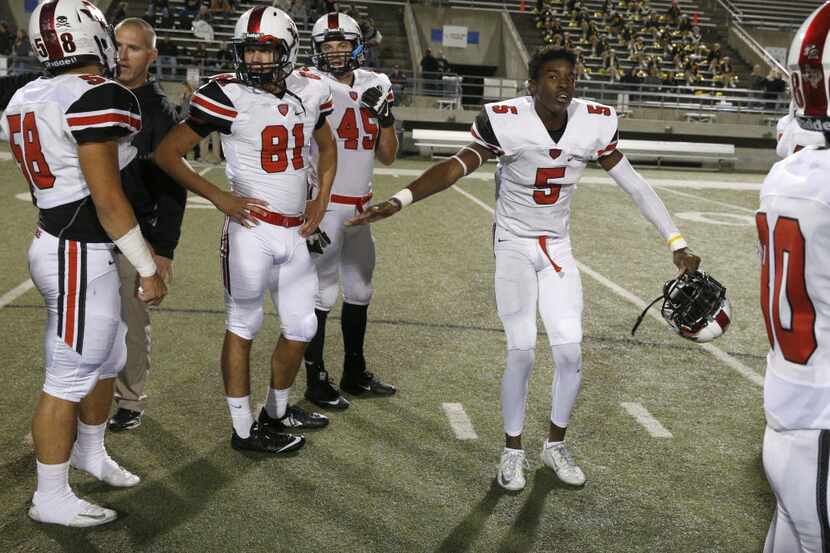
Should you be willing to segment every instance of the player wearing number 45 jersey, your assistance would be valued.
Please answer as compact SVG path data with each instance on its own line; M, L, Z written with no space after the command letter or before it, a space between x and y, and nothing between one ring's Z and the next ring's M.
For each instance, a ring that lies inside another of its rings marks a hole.
M764 553L801 553L830 551L830 513L828 507L828 488L830 484L830 261L830 189L827 185L830 162L827 141L830 137L830 96L826 79L830 72L828 32L830 28L830 3L826 3L810 15L796 34L789 51L788 63L796 105L795 118L804 130L824 132L824 145L809 145L774 165L762 186L756 219L761 255L760 303L770 343L764 385L766 428L763 444L763 464L777 503L764 548Z
M141 127L141 115L135 95L109 78L116 70L116 49L113 34L102 13L86 0L54 0L40 3L31 14L29 32L34 50L51 77L37 79L16 92L6 108L0 124L39 211L38 227L27 255L32 278L46 303L45 382L33 417L32 430L37 461L37 486L28 515L39 522L81 527L102 525L116 518L116 512L78 498L67 483L70 465L115 487L133 487L141 479L122 468L106 453L104 438L114 382L126 359L125 331L120 312L119 280L112 251L116 245L140 275L139 299L157 305L167 292L121 186L119 171L136 156L130 140ZM136 294L136 289L121 289L121 293Z
M496 259L495 286L497 307L507 338L507 360L500 393L506 442L497 477L499 484L510 491L525 487L524 469L526 461L521 439L524 422L528 382L534 362L536 339L536 309L540 311L552 350L556 371L553 383L549 432L542 451L542 459L565 484L582 485L586 478L564 445L565 433L581 382L582 294L580 275L572 254L569 231L570 206L577 183L588 161L596 160L623 189L630 194L645 217L655 226L674 253L674 264L681 270L696 270L701 259L690 253L658 196L617 149L617 118L613 108L573 99L575 84L575 54L564 50L546 49L535 54L529 65L529 96L486 105L472 127L473 142L448 160L434 166L388 201L370 208L350 224L370 222L393 215L408 204L445 189L492 157L499 157L494 246Z
M317 332L305 353L307 376L306 399L322 407L340 409L348 407L349 403L329 380L323 361L326 320L339 295L338 283L342 283L344 297L341 322L344 344L344 361L340 388L353 395L394 395L395 387L384 383L367 370L363 350L368 308L372 295L372 278L375 262L374 242L369 227L344 227L345 221L362 211L372 195L372 178L375 156L386 166L394 162L398 145L390 107L394 97L387 75L361 69L363 58L363 43L359 24L346 14L330 13L319 18L312 29L313 60L315 72L331 84L335 109L329 119L336 134L338 150L338 169L333 186L330 205L320 226L332 243L313 256L320 283L316 302ZM317 175L311 171L312 186L317 187Z
M328 425L328 418L288 405L289 393L307 345L317 330L314 303L318 281L305 240L316 231L327 206L336 167L336 146L326 118L333 107L328 83L316 75L294 70L300 38L294 23L282 10L258 5L244 13L235 26L233 46L236 74L217 76L193 94L188 120L172 130L155 151L158 164L181 184L213 201L227 216L222 234L220 252L227 319L221 361L227 401L233 424L231 444L234 448L282 454L303 447L305 437L280 432L294 428L319 428ZM269 292L280 319L281 333L271 360L271 382L264 407L255 423L251 412L249 367L252 342L262 326L264 293ZM218 130L227 161L226 173L234 193L244 197L230 196L190 170L181 158L204 136ZM312 162L309 149L313 138L318 150L319 193L307 203L307 172Z

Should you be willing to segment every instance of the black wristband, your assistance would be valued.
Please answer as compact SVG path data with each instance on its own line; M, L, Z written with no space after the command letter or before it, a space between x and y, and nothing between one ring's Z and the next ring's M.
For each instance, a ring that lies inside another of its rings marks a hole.
M395 123L395 119L393 114L389 110L389 114L383 118L378 117L378 122L382 128L387 128L392 127Z

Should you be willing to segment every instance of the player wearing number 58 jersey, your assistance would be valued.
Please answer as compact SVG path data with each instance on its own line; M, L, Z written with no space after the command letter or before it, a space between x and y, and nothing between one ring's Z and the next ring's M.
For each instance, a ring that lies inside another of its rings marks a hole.
M98 8L83 0L53 0L40 3L31 14L29 30L33 48L50 77L33 80L14 94L0 120L0 126L39 211L38 226L27 256L32 279L44 299L48 313L45 340L45 380L31 426L37 461L37 486L28 515L36 521L76 527L100 525L116 519L116 513L78 498L67 483L70 464L116 487L133 487L141 480L115 463L103 445L114 380L126 361L125 326L121 319L118 275L114 263L113 252L115 245L140 274L139 299L154 305L167 293L121 186L119 171L136 156L130 140L142 125L137 99L129 90L108 78L116 68L116 48L111 28ZM120 293L135 294L137 290L123 289Z
M336 166L336 146L326 119L332 107L329 84L318 76L294 69L300 39L295 25L288 15L274 7L257 6L242 14L235 27L233 45L236 75L220 75L197 90L192 97L188 120L172 130L156 149L156 160L163 169L188 188L205 196L228 215L222 233L220 253L227 319L221 360L227 401L233 424L231 446L237 448L280 454L303 446L305 438L281 432L291 428L319 428L328 424L328 418L288 405L288 396L308 342L314 337L317 325L313 307L318 282L305 239L316 231L327 206ZM264 293L269 293L280 318L281 332L271 360L271 381L264 407L255 423L251 412L249 367L251 346L262 325ZM189 169L181 158L204 136L219 131L227 163L226 174L234 195L225 193ZM313 140L320 151L317 172L320 176L319 194L307 202L307 172L312 162L309 149Z
M330 381L323 360L326 320L339 295L340 283L344 291L341 322L344 344L344 360L340 388L354 395L392 395L397 391L367 370L363 347L366 330L368 307L373 293L372 280L375 262L374 242L369 227L345 227L344 222L363 210L371 197L375 157L387 166L395 161L398 144L390 106L393 100L390 81L386 75L361 68L364 56L361 30L357 22L349 16L341 13L329 13L319 18L314 25L312 35L314 72L331 84L334 110L329 118L338 145L338 169L333 186L330 205L320 226L332 242L313 257L319 276L319 293L316 300L317 332L305 353L307 376L306 398L320 407L342 409L350 404ZM311 171L312 186L317 187L317 174Z
M825 76L830 74L828 32L830 28L830 3L826 3L808 17L796 34L789 51L788 62L796 108L794 116L806 135L824 133L824 144L807 146L774 165L762 186L756 219L761 253L760 304L770 344L764 384L764 404L766 424L763 446L763 464L777 503L764 548L765 553L795 553L830 551L830 513L828 507L828 487L830 483L830 262L830 190L827 186L830 158L826 143L830 135L830 101Z
M529 65L529 96L486 105L472 127L473 142L448 160L437 164L387 202L370 208L351 223L371 222L392 215L409 203L445 189L492 157L498 157L497 181L498 185L494 239L496 304L507 338L507 362L500 389L506 446L502 454L497 480L505 489L518 490L526 486L523 468L526 462L521 440L529 378L534 362L536 342L536 309L541 313L556 365L548 436L542 451L542 459L565 484L582 485L586 478L564 445L564 436L581 383L582 295L580 275L570 247L569 218L572 199L578 180L588 162L596 160L636 203L645 217L654 225L673 251L675 265L682 270L696 270L701 259L690 253L658 196L617 149L617 117L611 107L573 99L575 84L575 54L564 50L547 49L536 52Z

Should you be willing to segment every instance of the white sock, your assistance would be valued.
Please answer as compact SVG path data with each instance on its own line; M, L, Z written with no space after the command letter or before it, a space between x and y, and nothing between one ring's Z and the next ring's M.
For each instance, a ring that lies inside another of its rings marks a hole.
M528 381L534 364L535 350L524 350L512 349L507 351L506 367L501 384L501 407L505 433L512 436L517 436L522 433L526 409L526 402L528 394Z
M68 483L69 461L57 464L44 464L37 460L37 488L35 494L35 498L36 502L56 500L74 495Z
M285 414L287 409L290 390L290 387L283 390L270 388L265 403L265 408L270 418L282 418Z
M84 423L78 418L77 425L77 436L73 449L72 464L89 472L100 479L102 475L103 466L108 457L104 444L104 438L107 426L106 422L99 425L89 425Z
M552 350L555 367L555 374L552 386L551 396L552 400L551 415L551 421L557 426L564 428L568 426L571 413L581 386L582 370L581 345L577 343L553 346Z
M226 399L231 417L234 430L239 437L244 439L250 437L250 430L254 420L251 411L250 396L236 398L226 397Z

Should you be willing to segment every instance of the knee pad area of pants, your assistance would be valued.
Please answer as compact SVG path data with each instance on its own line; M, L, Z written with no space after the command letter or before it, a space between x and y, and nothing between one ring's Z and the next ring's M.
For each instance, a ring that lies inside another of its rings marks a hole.
M45 393L57 398L73 402L80 402L94 387L100 376L101 366L105 359L103 355L109 348L104 349L105 344L90 345L88 354L85 350L85 355L79 354L64 343L59 341L55 346L55 350L47 367L43 389Z
M371 283L367 282L351 283L344 283L344 301L356 305L368 305L372 299L373 293L373 287Z
M258 333L262 325L263 319L263 311L262 298L252 300L243 300L231 299L226 302L227 310L226 330L246 340L253 340Z
M317 308L326 311L330 311L337 301L339 292L339 284L336 278L331 280L331 282L326 281L322 278L320 278L319 285L319 292L317 300Z
M506 336L508 350L531 350L535 349L537 328L534 318L526 317L525 318L518 314L509 316L502 316L502 320Z
M307 315L287 317L282 322L282 335L289 340L303 342L310 342L316 334L318 321L313 311Z
M581 343L583 336L583 330L580 318L570 318L566 319L558 319L547 324L548 335L549 341L551 345L571 344L576 344Z

